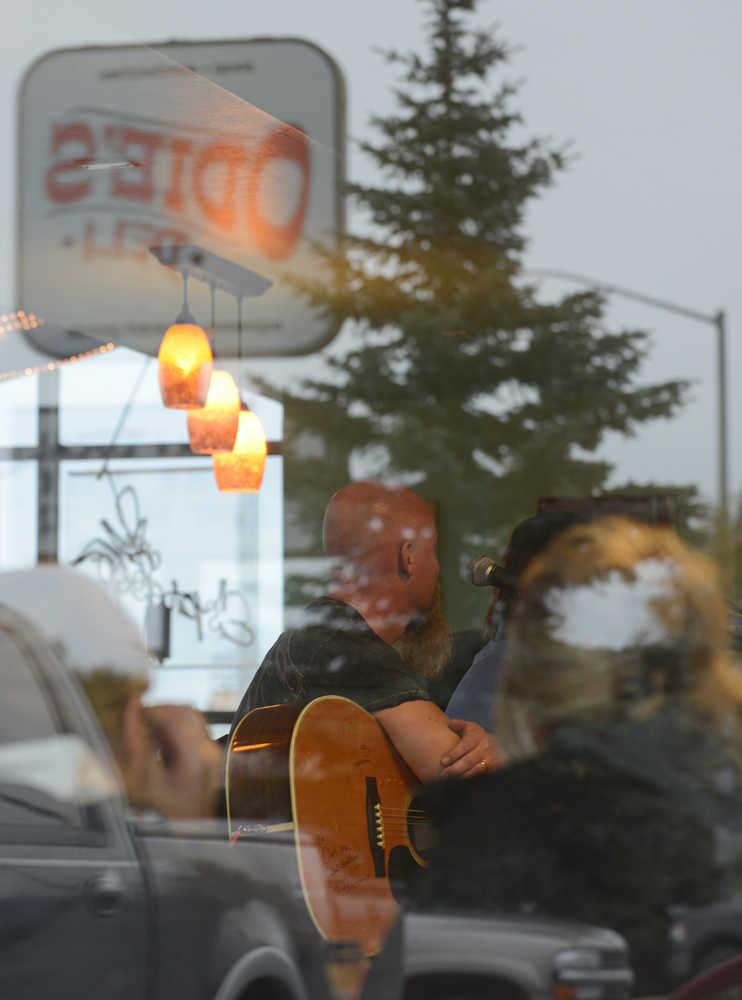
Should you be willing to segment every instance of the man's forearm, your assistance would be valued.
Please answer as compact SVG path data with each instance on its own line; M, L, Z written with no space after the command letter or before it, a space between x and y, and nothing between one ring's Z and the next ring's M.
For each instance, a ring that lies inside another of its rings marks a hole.
M461 738L449 728L449 718L432 702L416 700L376 712L376 718L385 730L395 748L422 783L429 783L443 776L442 756L453 751Z

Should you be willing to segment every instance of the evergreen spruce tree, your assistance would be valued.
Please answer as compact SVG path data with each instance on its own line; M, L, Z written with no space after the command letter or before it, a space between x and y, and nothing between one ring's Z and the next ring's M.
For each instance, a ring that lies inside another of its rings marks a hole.
M480 624L486 597L461 581L467 560L483 551L498 557L515 522L535 512L539 496L586 496L601 490L612 469L593 455L608 431L631 435L646 421L671 416L682 403L687 386L677 381L641 386L636 379L649 345L645 331L605 329L601 295L584 291L545 304L522 273L523 217L530 200L541 195L565 166L564 152L544 139L524 139L521 117L512 107L516 89L505 81L491 89L490 76L504 70L510 51L494 34L467 26L477 0L421 0L427 16L428 44L424 55L385 52L386 59L402 70L402 86L395 91L398 113L371 119L378 140L362 146L376 167L376 185L349 184L349 194L367 218L365 235L345 235L340 253L327 255L337 281L302 284L302 292L334 322L354 321L350 347L328 351L323 377L305 381L295 392L275 393L286 405L287 429L285 479L290 512L305 525L319 525L327 497L366 462L376 476L407 483L438 504L443 592L446 609L455 627Z

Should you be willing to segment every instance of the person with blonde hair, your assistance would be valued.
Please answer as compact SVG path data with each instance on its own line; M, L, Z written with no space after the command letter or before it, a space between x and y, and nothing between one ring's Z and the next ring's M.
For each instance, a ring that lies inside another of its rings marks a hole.
M48 646L60 669L67 670L81 687L111 748L112 758L131 806L138 810L154 810L169 819L216 817L223 775L223 755L220 747L210 738L203 715L189 705L144 705L142 698L149 686L152 665L145 651L139 629L102 587L77 569L48 564L33 568L0 573L0 605L22 616Z
M530 562L520 581L518 602L512 611L495 732L508 758L504 769L466 783L441 782L425 792L421 801L432 817L439 838L421 905L534 913L612 927L624 935L631 947L638 994L659 992L665 987L663 963L670 904L707 905L730 887L742 825L741 679L725 651L726 609L714 565L667 529L614 517L567 529Z
M654 717L664 709L683 710L687 723L723 722L728 728L730 753L741 764L740 726L742 707L742 677L727 653L727 611L714 563L682 542L672 529L611 517L566 531L543 553L533 558L522 578L522 596L512 615L509 654L497 731L511 757L527 754L563 723L612 723Z

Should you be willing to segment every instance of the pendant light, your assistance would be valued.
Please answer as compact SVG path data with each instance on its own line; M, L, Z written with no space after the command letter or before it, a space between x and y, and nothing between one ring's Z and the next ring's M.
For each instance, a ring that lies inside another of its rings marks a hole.
M204 408L188 410L187 421L191 451L201 454L211 454L218 452L231 451L237 434L240 408L240 397L236 383L230 372L220 369L213 369ZM211 283L211 336L214 337L215 323L214 296L216 287ZM213 357L217 355L212 346Z
M159 368L159 381L162 400L166 407L181 409L191 409L202 408L206 403L213 366L212 350L205 333L189 312L187 302L187 270L183 270L183 307L175 322L166 332L161 343L158 354Z
M267 443L261 423L257 415L244 405L239 413L237 433L232 451L213 453L213 466L218 489L222 492L256 492L260 488L264 472L267 453ZM237 296L238 314L238 360L241 360L241 297Z
M231 451L234 445L238 429L240 406L239 392L231 372L217 368L212 373L205 405L202 409L188 410L187 419L191 450L195 453L206 454Z
M264 473L267 451L266 439L259 417L252 411L246 408L240 411L237 434L232 452L213 453L213 466L218 489L222 492L255 492L259 490Z

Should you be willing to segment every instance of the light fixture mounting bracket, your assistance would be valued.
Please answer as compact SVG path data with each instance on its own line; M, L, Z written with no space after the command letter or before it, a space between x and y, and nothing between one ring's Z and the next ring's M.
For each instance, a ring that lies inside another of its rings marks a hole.
M150 246L149 251L162 265L181 273L186 272L190 276L237 298L260 296L272 286L273 282L258 273L216 255L197 245L176 245Z

